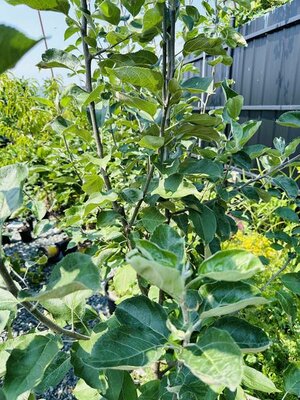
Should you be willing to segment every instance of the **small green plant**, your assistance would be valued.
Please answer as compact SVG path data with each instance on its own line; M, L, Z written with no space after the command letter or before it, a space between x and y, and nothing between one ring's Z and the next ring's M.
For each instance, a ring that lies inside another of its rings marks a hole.
M250 252L239 248L222 250L222 242L228 241L238 229L232 214L234 199L243 196L247 199L268 202L273 194L269 182L293 202L299 193L297 183L283 172L290 165L298 165L299 155L291 157L296 148L296 141L284 147L278 143L276 149L246 146L261 124L256 121L238 122L244 98L234 91L227 80L216 82L214 78L217 65L233 63L225 48L246 45L245 39L222 18L227 10L221 2L209 7L205 16L184 1L100 0L88 4L86 0L56 0L50 1L6 0L11 3L66 13L68 26L65 37L78 36L75 44L65 50L49 49L42 56L39 68L63 67L86 81L84 87L73 85L57 96L54 102L55 113L50 123L57 136L57 147L41 150L39 162L45 157L54 165L56 156L63 185L68 186L68 179L79 190L69 202L61 225L70 232L71 243L75 244L88 240L94 243L86 254L78 252L66 256L53 269L47 285L37 293L29 292L15 283L1 253L0 265L3 329L14 315L18 305L22 305L48 329L42 333L37 331L3 343L0 347L4 381L0 394L4 400L15 400L24 393L39 394L58 383L72 367L80 379L74 391L78 400L89 398L115 400L251 399L257 392L276 394L279 390L269 378L250 365L248 354L259 354L271 345L267 334L248 320L246 310L250 307L262 307L270 302L252 280L265 269L261 260ZM32 163L29 169L22 163L0 169L1 224L22 205L22 187L34 192L34 174L44 173L40 163ZM101 318L86 304L88 298L101 290L100 282L116 269L114 286L123 269L132 268L136 274L138 289L128 280L131 295L118 304L115 313L107 319ZM282 305L286 312L299 292L299 271L281 276L284 287ZM210 56L211 76L186 78L186 72L195 72L191 59L186 58L203 52ZM285 376L285 392L298 395L299 367L292 365ZM233 179L234 168L250 171L253 160L263 167L257 175L239 182ZM207 113L206 106L218 87L223 89L225 107ZM298 113L286 113L279 123L300 125ZM64 354L61 349L66 337L74 341L70 351ZM298 257L298 239L294 235L292 257ZM148 379L133 380L145 368ZM63 155L69 163L60 162L58 155L63 142ZM193 112L195 102L200 102L200 113ZM3 69L12 66L12 61L2 64ZM180 40L175 40L180 21ZM10 28L0 27L3 32L11 34ZM47 176L51 178L49 167L45 165ZM74 11L68 15L70 4ZM265 284L272 285L274 277Z

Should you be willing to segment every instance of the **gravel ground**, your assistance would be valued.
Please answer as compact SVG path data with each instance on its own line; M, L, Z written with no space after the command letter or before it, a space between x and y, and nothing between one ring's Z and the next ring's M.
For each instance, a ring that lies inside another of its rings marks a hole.
M30 264L31 261L44 253L41 249L66 239L66 235L55 228L48 231L30 243L23 243L18 232L22 226L22 222L14 221L6 225L6 229L9 233L11 237L11 243L4 245L4 250L6 255L11 257L16 260L26 260ZM76 398L72 395L72 391L76 384L78 379L71 370L57 387L51 388L45 393L36 397L38 400L75 400ZM36 291L40 289L47 281L51 272L53 265L49 264L41 268L33 266L28 269L25 277L16 277L16 279L22 286L26 285L28 289ZM33 329L43 330L45 329L26 309L20 308L12 326L12 331L14 337L27 333ZM97 312L101 312L105 314L109 313L109 302L106 297L98 295L93 295L88 299L87 303L93 307ZM7 332L5 331L0 334L0 343L7 339ZM66 342L62 350L67 352L70 348L70 342ZM39 280L34 282L31 280L39 274ZM40 279L41 271L44 276Z

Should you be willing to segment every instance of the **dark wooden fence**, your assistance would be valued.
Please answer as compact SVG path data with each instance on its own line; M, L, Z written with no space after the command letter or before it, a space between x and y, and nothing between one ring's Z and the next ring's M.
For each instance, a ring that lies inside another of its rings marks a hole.
M300 135L300 130L287 128L278 126L275 121L283 112L293 110L300 110L300 0L295 0L243 26L240 30L248 42L248 47L234 49L233 54L234 63L231 68L218 66L216 72L216 79L222 79L226 77L232 77L236 83L233 88L244 97L244 105L240 120L258 119L262 121L262 125L257 135L252 139L252 143L261 143L267 145L272 145L274 137L283 136L287 142ZM210 76L211 67L206 63L210 58L203 59L203 55L194 59L195 65L203 76ZM220 89L212 98L208 108L222 106L224 99Z

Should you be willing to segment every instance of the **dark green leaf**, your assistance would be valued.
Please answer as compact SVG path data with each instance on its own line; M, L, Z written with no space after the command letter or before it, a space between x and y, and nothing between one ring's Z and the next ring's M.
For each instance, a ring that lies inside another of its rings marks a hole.
M215 216L212 210L205 205L201 205L198 211L191 209L189 211L189 218L192 222L194 226L196 234L207 244L210 243L213 239L216 233L217 225Z
M299 222L299 218L297 214L291 208L287 207L278 207L274 212L280 217L285 220L288 221L297 223Z
M221 163L207 159L198 160L190 158L186 158L180 166L179 172L183 174L200 174L209 177L212 181L222 178L223 174L223 167Z
M121 2L128 11L134 16L136 16L140 11L145 1L146 0L121 0Z
M221 38L216 37L214 38L205 36L205 34L200 34L200 35L186 42L184 45L183 53L186 55L197 51L198 52L205 52L212 55L224 54L225 51L221 48L223 41Z
M97 216L97 225L98 229L100 227L110 226L114 224L115 224L117 219L120 218L120 214L118 212L111 210L101 210Z
M36 65L40 68L64 68L69 69L74 72L76 72L76 71L80 65L80 62L76 56L65 51L52 48L53 49L49 49L43 54L42 55L42 61Z
M182 262L185 254L185 241L176 231L176 230L168 225L164 224L165 225L158 226L153 233L150 240L161 248L175 254L177 257L177 262L179 266Z
M295 364L291 364L287 369L284 374L284 387L286 391L286 392L296 395L298 398L300 395L300 367L299 363Z
M293 198L297 197L299 189L297 184L296 183L293 179L283 175L277 175L273 180L274 183L278 186L284 190L289 197Z
M276 291L275 295L285 313L291 317L292 322L294 322L297 316L297 307L296 302L294 296L290 293L284 290L279 290L277 291Z
M289 127L294 128L300 128L300 111L289 111L291 112L287 112L281 115L276 122L280 125Z
M285 286L295 294L300 295L300 272L295 272L297 273L288 273L281 276L281 280L284 285Z
M132 204L136 203L143 198L143 193L141 190L134 188L127 188L123 190L122 190L121 194L124 200L129 203Z
M184 81L181 85L182 89L188 90L189 91L193 93L201 93L203 92L212 94L214 89L213 83L213 79L212 78L208 78L202 77L204 78L198 77L194 77Z
M162 224L165 220L165 216L161 214L159 210L155 207L147 207L142 210L141 215L141 220L142 224L147 231L151 233L155 230L155 228Z
M25 5L32 8L37 10L54 11L63 12L61 13L67 14L69 10L70 6L68 0L4 0L8 3L15 6L16 5Z

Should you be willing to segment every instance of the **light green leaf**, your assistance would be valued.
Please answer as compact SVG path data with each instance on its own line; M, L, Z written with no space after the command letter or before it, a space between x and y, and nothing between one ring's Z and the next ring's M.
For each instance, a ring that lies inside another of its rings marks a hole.
M261 392L272 393L281 392L276 387L272 381L263 374L253 368L247 367L249 366L244 366L243 372L243 376L242 381L245 386L250 389L261 391Z
M18 347L13 349L7 362L5 379L4 380L4 391L9 400L16 400L19 395L31 389L40 382L47 367L59 351L59 338L49 334L45 336L37 335L30 335L17 346Z
M4 289L0 288L0 311L8 310L9 311L14 311L16 308L16 306L18 303L17 299L8 291Z
M201 34L194 38L189 40L184 44L183 53L185 55L195 52L206 52L207 54L216 55L221 55L225 53L226 55L226 53L221 47L223 40L219 37L208 37L204 35L206 34Z
M214 91L214 87L213 80L212 78L200 77L192 77L194 78L190 78L182 83L181 85L182 89L188 90L189 91L193 93L207 93L212 94Z
M39 42L39 40L37 41L29 38L22 33L15 29L11 27L3 25L0 25L0 53L6 55L1 57L0 62L0 74L11 68L13 68L23 55Z
M146 135L142 137L143 138L139 141L139 145L142 147L156 151L164 145L164 138L162 137L147 135Z
M141 212L141 220L142 224L147 231L151 233L155 230L155 228L162 224L165 220L166 219L164 215L160 213L160 211L155 207L146 207L148 208L144 208Z
M219 142L222 136L221 135L214 127L210 126L194 125L196 124L184 122L183 123L179 125L175 132L176 135L185 139L188 139L192 137L196 137L203 140L210 142L214 141Z
M182 350L177 356L191 371L191 372L203 382L210 386L219 385L224 385L233 391L238 387L241 382L243 371L243 361L242 354L238 346L227 332L219 330L215 328L209 328L196 344L191 345L187 348Z
M177 260L177 257L172 253L161 249L153 243L145 241L139 241L137 244L137 248L130 252L127 256L127 262L134 268L137 273L152 284L163 290L171 296L178 300L182 300L184 293L184 280L181 275L180 271L175 268Z
M114 25L118 25L120 21L120 9L113 3L109 0L104 0L99 4L99 8L97 10L93 15L96 18L98 18L106 21Z
M268 300L260 296L260 292L256 287L244 282L223 282L222 281L204 285L199 289L199 293L204 299L200 307L201 311L200 319L203 319L215 316L219 316L233 313L251 305L259 305L268 303Z
M82 187L83 191L89 195L91 195L95 193L99 193L103 187L104 185L104 183L103 178L96 174L92 174L90 175L85 175L83 178L84 181Z
M287 112L281 115L276 122L280 125L293 128L300 128L300 111L289 111L291 112Z
M188 116L184 118L185 121L197 125L209 127L214 127L222 123L222 119L218 116L206 114L207 113L203 114L194 113L194 114Z
M22 301L43 301L57 298L59 299L68 295L74 292L82 290L85 291L88 289L94 291L100 288L100 275L98 269L93 263L90 256L78 252L69 254L62 259L54 268L50 276L49 282L45 289L41 291L38 295L31 297L27 297Z
M181 182L175 191L166 190L165 186L165 182L166 180L161 179L158 186L152 193L154 196L154 194L158 194L160 196L165 199L176 199L185 197L191 195L198 195L198 191L194 185L188 182L184 181Z
M61 382L72 366L70 362L70 356L66 353L60 351L48 366L45 371L41 383L35 388L35 392L39 394L43 394L45 392L51 387L55 387Z
M4 0L8 3L15 6L16 5L25 5L29 7L37 10L54 11L60 12L65 14L69 14L68 13L70 6L68 0Z
M300 272L296 272L298 273L288 273L281 276L281 280L284 285L285 286L295 294L300 295Z
M255 274L264 270L264 267L259 258L246 250L232 249L217 252L207 259L203 261L198 270L198 275L202 278L207 277L215 280L232 281L238 281L248 279Z
M270 340L264 331L260 328L251 324L244 320L233 316L228 316L217 319L213 326L219 329L226 330L232 337L244 353L254 353L261 352L267 349L271 344Z
M143 18L143 30L145 31L150 30L153 28L154 28L160 24L163 18L163 16L161 12L159 7L157 5L153 7L152 7L147 10L146 11Z
M9 320L10 315L10 311L4 310L5 311L0 311L0 333L2 333L6 326Z
M15 211L22 205L23 199L22 187L27 177L28 173L27 167L23 164L17 163L0 168L0 202L1 206L0 213L0 225Z
M42 55L42 61L36 65L41 69L54 68L64 68L69 69L74 72L79 68L80 62L78 58L72 54L69 53L62 50L52 48L47 50Z
M118 93L117 96L118 100L124 102L127 107L131 107L135 109L141 110L147 113L151 116L153 117L156 113L157 109L157 103L149 99L147 100L134 96L131 96L124 93Z
M296 395L298 398L300 395L300 363L296 363L298 364L290 364L284 374L284 387L286 391L286 392Z
M228 114L232 119L236 119L239 115L242 109L244 100L243 97L244 96L239 95L228 99L225 105L225 108Z
M80 379L77 383L75 388L74 389L73 393L77 400L99 400L100 396L98 390L92 388L87 385L84 380Z
M161 73L151 69L140 67L130 66L125 66L123 67L119 67L112 70L107 68L110 72L118 77L122 82L131 84L134 86L140 87L148 89L153 92L157 92L162 88L163 80Z
M136 16L140 11L145 1L146 0L121 0L121 2L128 11L134 16Z

